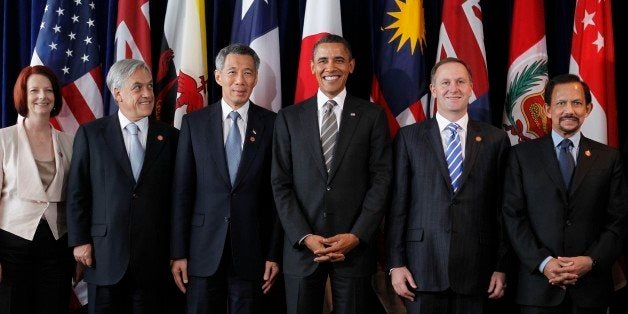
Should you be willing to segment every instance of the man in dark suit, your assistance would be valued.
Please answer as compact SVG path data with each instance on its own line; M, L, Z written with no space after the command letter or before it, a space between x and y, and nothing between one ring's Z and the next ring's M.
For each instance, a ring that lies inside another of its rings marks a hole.
M588 86L577 75L568 74L554 77L545 88L546 114L552 121L551 135L515 146L509 159L505 182L503 214L512 244L521 262L518 278L516 302L521 305L521 313L606 313L606 308L613 289L611 267L622 250L622 243L627 227L628 196L620 155L617 151L585 137L580 128L592 109L591 96Z
M260 302L263 293L267 293L273 284L279 271L282 232L275 210L270 183L271 149L273 128L276 114L252 103L249 98L257 81L257 76L260 60L254 50L247 46L235 44L223 48L216 58L215 80L222 88L222 99L217 103L187 115L183 119L175 169L171 256L173 260L172 273L180 290L187 293L188 313L252 313L263 313Z
M284 248L284 270L288 313L322 313L325 282L330 276L334 313L369 313L374 296L370 283L370 277L376 270L375 247L376 230L385 210L391 176L391 151L386 117L382 109L376 105L349 95L345 88L346 82L355 65L348 42L340 36L328 35L315 44L310 68L318 80L319 90L315 96L301 103L282 109L277 118L273 148L272 184L279 215L285 231Z
M395 175L392 208L386 219L387 259L393 286L397 294L404 298L408 313L483 313L486 297L499 298L504 294L507 245L501 226L501 187L506 155L510 145L506 133L488 124L469 120L467 110L473 89L470 69L461 59L447 58L438 62L432 69L430 89L433 97L437 99L438 109L435 118L402 128L395 139Z
M89 313L152 313L163 312L164 298L162 288L168 284L168 268L169 226L172 176L178 135L177 129L149 118L154 106L153 83L150 69L144 62L136 60L121 60L112 65L107 76L107 84L119 108L118 114L95 120L80 127L76 133L67 191L68 241L73 250L76 261L88 266L84 277L88 285Z

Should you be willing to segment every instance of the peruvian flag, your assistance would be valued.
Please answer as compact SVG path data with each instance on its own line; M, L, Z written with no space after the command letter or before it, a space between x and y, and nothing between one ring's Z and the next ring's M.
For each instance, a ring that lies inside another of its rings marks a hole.
M312 73L310 63L312 59L312 50L315 43L321 38L329 34L342 35L340 0L307 0L303 26L302 41L299 61L295 99L296 104L314 95L319 87L315 77Z
M548 77L546 40L544 16L544 5L543 0L515 0L514 3L509 56L509 67L507 77L507 87L504 111L503 126L507 132L513 145L520 142L544 136L549 133L551 126L551 120L545 116L543 93Z
M464 61L471 69L473 77L473 91L468 109L469 116L475 120L490 122L491 118L489 102L489 88L483 30L482 13L479 0L444 0L441 16L442 20L439 34L439 42L437 50L437 62L447 57L455 57ZM437 104L433 98L430 110L432 116L437 110Z
M578 74L590 87L592 96L593 110L582 126L582 131L585 136L614 147L618 147L618 138L615 84L615 63L612 21L611 1L601 0L577 0L575 9L570 66L570 73Z

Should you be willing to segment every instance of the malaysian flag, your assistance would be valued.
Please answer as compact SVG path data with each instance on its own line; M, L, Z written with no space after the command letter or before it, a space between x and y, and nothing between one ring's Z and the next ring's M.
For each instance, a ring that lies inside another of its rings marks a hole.
M93 120L103 115L102 82L101 66L98 47L95 15L96 5L94 0L49 0L46 4L36 44L30 65L45 65L52 69L60 81L63 100L64 105L59 115L51 121L56 128L69 133L75 133L80 124Z
M231 39L231 43L239 43L248 45L255 50L259 57L261 62L259 70L257 84L251 96L251 100L258 105L265 107L276 112L281 108L281 77L280 64L278 20L277 15L277 1L273 0L237 0L234 15Z
M471 69L473 80L473 91L468 109L469 116L473 119L481 121L490 122L491 118L489 103L489 87L483 31L482 14L479 0L443 0L442 16L437 53L437 61L449 57L455 57L464 61ZM430 110L432 115L438 110L435 101Z

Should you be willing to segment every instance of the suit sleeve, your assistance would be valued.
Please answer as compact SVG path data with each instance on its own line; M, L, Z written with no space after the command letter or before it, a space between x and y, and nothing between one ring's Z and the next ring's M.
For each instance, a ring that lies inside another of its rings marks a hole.
M185 115L182 121L181 130L179 136L177 151L175 162L173 182L172 209L171 232L171 258L174 259L188 258L190 235L190 222L193 209L196 190L196 167L193 149L189 121Z
M374 239L375 233L385 213L390 189L392 166L392 156L390 135L385 112L378 107L378 114L371 129L369 165L370 177L370 187L366 193L363 203L361 212L353 226L351 233L357 236L361 242L369 243Z
M66 200L68 239L68 246L73 247L91 242L91 235L90 231L92 215L92 183L90 169L90 150L88 136L85 128L81 126L78 130L74 139L72 158L68 179Z
M523 267L530 273L538 272L538 267L545 258L552 255L551 251L538 241L532 230L528 215L526 197L522 177L522 172L520 164L519 155L514 147L511 152L505 174L503 200L503 212L504 220L512 245L520 260Z
M616 153L612 162L612 166L607 205L605 212L605 224L601 229L600 237L586 250L585 255L589 256L598 261L599 265L604 268L610 269L615 261L622 251L623 247L623 243L628 227L627 221L628 205L628 190L622 168L623 168L619 154Z
M409 178L411 172L410 168L406 142L403 130L401 130L396 137L394 145L394 176L391 208L387 215L385 220L386 248L386 263L388 269L404 266L406 265L406 259L405 235L408 207L408 191L411 185Z
M280 111L276 119L273 141L271 179L271 183L278 215L285 232L291 244L295 247L299 247L299 240L304 236L313 232L305 217L299 204L294 190L293 177L293 169L290 132L284 111Z

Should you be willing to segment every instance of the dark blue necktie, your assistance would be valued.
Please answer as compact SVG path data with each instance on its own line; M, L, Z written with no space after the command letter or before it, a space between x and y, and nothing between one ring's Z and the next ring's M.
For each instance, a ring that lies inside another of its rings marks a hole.
M232 121L231 127L229 131L225 145L225 148L230 178L231 184L233 185L235 181L239 164L241 158L241 154L242 146L241 147L242 140L239 128L238 129L237 121L240 115L237 111L231 111L228 116Z
M559 152L558 157L560 169L562 174L565 185L566 190L569 191L570 187L571 181L575 167L575 162L570 150L573 145L572 141L568 139L564 139L558 144Z

